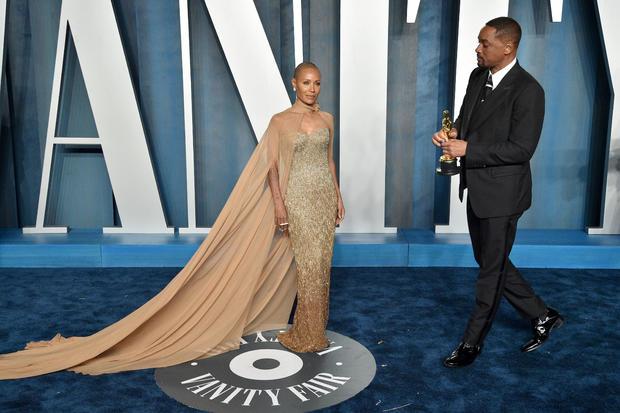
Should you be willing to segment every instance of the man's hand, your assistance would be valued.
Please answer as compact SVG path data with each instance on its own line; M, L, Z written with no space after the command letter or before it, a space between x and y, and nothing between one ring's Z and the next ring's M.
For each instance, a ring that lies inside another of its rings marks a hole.
M458 131L454 128L449 132L450 140L448 138L443 130L441 130L435 133L432 138L433 144L443 149L443 154L453 157L458 157L465 156L466 152L467 142L462 140L455 139L458 135Z
M434 145L439 147L442 146L443 142L448 140L448 138L442 129L434 134L432 140ZM457 130L453 127L449 133L450 137L451 138L455 139L458 135L458 134Z
M467 142L462 140L451 139L443 142L441 146L443 150L443 154L453 157L461 157L466 155Z

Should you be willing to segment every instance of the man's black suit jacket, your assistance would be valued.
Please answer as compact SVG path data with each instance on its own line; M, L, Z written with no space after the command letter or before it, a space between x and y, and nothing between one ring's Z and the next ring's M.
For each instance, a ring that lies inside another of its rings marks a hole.
M543 89L537 81L528 73L517 62L483 103L479 103L481 91L487 80L488 68L476 68L471 74L459 116L454 125L458 132L458 138L467 141L466 156L461 158L460 197L463 200L463 189L467 186L469 201L474 213L480 218L507 216L521 213L530 207L532 187L530 166L529 161L534 153L542 130L545 106Z

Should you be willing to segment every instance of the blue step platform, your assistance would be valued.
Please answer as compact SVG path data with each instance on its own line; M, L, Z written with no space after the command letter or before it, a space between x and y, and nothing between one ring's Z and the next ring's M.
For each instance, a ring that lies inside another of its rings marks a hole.
M205 236L195 234L171 235L155 234L104 234L99 230L72 230L65 234L22 234L21 229L0 230L0 267L8 268L15 267L183 267L203 240ZM413 230L403 229L394 234L337 234L332 265L342 267L475 267L469 237L465 234L437 234L429 230ZM556 230L519 230L511 255L512 260L517 267L532 268L589 268L620 269L620 235L589 235L582 231Z

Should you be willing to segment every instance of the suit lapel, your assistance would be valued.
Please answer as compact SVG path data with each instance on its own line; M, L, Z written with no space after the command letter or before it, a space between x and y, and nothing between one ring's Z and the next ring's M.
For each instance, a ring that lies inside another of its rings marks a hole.
M514 82L518 77L519 72L522 70L517 62L514 67L507 73L500 83L484 102L482 102L478 105L471 118L469 127L472 129L476 129L478 127L491 116L497 109L501 108L503 101L507 99L515 86Z
M472 116L474 110L477 105L477 101L480 95L480 92L483 86L486 81L488 71L485 70L474 80L471 88L470 93L466 94L463 104L464 111L464 115L462 131L463 136L467 137L467 133Z

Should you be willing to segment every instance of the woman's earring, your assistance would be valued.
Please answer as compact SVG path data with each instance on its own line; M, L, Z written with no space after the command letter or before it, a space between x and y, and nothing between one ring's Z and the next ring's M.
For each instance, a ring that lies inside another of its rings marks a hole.
M296 89L297 88L293 87L293 91L296 91Z

